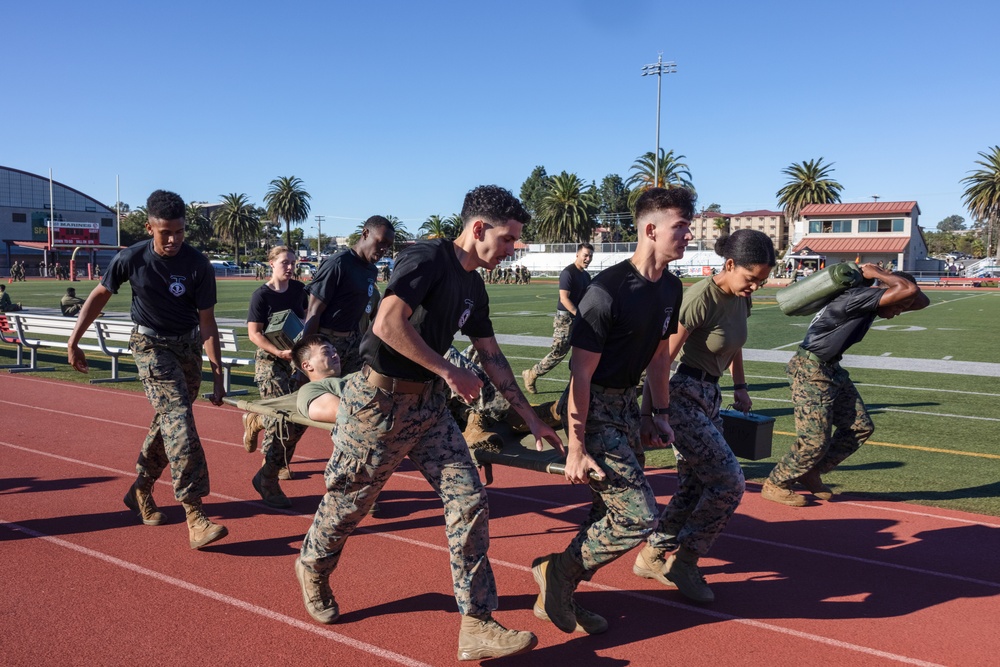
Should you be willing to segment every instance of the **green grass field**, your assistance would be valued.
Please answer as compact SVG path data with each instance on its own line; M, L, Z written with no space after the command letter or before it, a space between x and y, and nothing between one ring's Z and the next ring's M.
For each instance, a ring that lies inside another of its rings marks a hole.
M857 368L850 371L872 413L877 429L870 442L826 479L834 489L876 499L891 499L1000 516L1000 403L1000 377ZM931 307L888 321L878 321L863 342L850 349L850 354L919 360L948 360L1000 364L1000 349L994 328L1000 319L1000 291L930 291ZM527 286L490 286L491 312L497 333L550 337L556 298L556 285L535 283ZM756 411L775 417L774 455L782 456L794 440L791 402L783 364L749 361L746 370ZM756 295L747 350L793 350L804 334L809 318L787 318L775 307L775 289L763 289ZM29 307L55 307L67 283L36 281L8 286L13 299ZM245 318L249 295L258 284L249 280L219 281L218 317ZM538 382L540 394L530 398L535 403L557 398L569 382L566 363ZM544 347L506 345L502 346L517 374L545 355ZM84 377L66 369L65 358L52 351L41 356L58 370L45 376L85 381ZM743 463L748 481L762 481L777 459ZM108 311L127 312L130 296L126 288L109 303ZM256 393L251 371L234 372L234 384ZM671 452L651 452L649 466L673 466ZM107 376L110 363L90 354L94 374ZM12 346L0 345L0 364L12 362L14 355ZM84 297L94 283L76 283L79 294ZM141 391L139 383L123 383L120 387ZM723 379L725 397L732 382ZM252 349L244 335L242 347Z

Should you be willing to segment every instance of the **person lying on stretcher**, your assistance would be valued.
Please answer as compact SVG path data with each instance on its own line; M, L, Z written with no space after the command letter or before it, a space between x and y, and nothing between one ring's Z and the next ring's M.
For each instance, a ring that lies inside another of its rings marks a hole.
M510 408L509 403L490 381L488 376L477 362L477 351L470 345L464 353L451 346L445 356L450 363L474 372L483 383L481 393L470 406L453 393L449 400L449 407L458 424L465 424L463 434L470 448L484 448L499 451L503 446L502 437L494 430L497 423L504 422L517 433L528 433L528 427L518 413ZM297 391L297 409L303 416L316 421L335 423L341 394L347 379L340 376L340 361L332 344L325 336L317 334L302 338L292 349L293 364L310 380ZM562 426L554 401L535 406L536 414L547 424L555 428Z

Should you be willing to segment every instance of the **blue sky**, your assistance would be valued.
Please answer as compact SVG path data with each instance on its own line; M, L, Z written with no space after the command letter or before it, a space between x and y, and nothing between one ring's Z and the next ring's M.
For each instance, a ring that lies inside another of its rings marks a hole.
M187 200L217 201L222 193L245 193L259 205L271 178L298 175L312 195L312 215L324 215L323 234L347 234L370 214L395 214L413 233L429 215L456 213L468 188L494 182L517 192L534 167L574 172L589 183L614 172L627 179L633 161L655 145L656 81L639 70L662 54L678 66L662 83L661 145L685 156L702 204L719 203L726 212L776 207L775 194L786 181L780 170L795 162L822 157L833 164L845 201L918 200L925 229L952 213L969 217L961 203L961 181L981 152L1000 142L1000 66L995 37L1000 7L995 1L687 2L618 1L394 2L118 2L4 3L5 53L0 62L0 165L47 175L112 205L119 175L122 200L136 207L156 188L174 189Z

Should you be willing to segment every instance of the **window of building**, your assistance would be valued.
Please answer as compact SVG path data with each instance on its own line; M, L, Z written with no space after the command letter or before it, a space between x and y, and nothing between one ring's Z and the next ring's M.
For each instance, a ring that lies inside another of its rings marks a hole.
M27 217L26 213L21 213L14 212L12 215L12 222L17 223L27 223Z
M113 227L115 221L111 218L101 218L101 226L104 227Z
M809 233L851 233L851 220L811 220L809 224Z
M904 232L904 219L869 219L869 220L859 220L859 232L889 233L890 232Z

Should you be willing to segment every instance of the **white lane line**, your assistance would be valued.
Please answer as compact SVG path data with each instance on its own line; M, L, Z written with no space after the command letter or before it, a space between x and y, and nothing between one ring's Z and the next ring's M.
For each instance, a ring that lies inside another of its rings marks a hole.
M297 629L312 633L355 649L409 667L430 667L429 665L409 657L341 634L309 622L302 621L274 611L148 568L53 536L48 535L0 518L0 525L10 530L23 533L61 547L156 580L161 582L262 617L288 625Z
M189 583L78 545L25 528L0 518L0 524L20 530L39 538L179 587L204 596L322 636L405 665L424 665L409 658L278 613ZM741 624L851 651L923 667L942 667L941 665L827 637L668 600L649 594L635 592L591 582L581 582L580 586L623 595L651 603ZM355 531L441 552L448 552L447 547L388 533L359 528ZM808 550L819 555L842 557L855 561L887 566L920 573L955 578L964 581L978 581L967 578L872 561L863 558L833 554L816 550ZM530 572L530 567L521 564L491 559L491 563L525 573ZM75 461L80 465L97 467L106 470L112 469L82 461ZM73 459L41 452L35 453L69 461ZM779 547L792 546L746 538ZM424 481L422 477L398 475L405 478ZM13 445L17 449L32 451L26 448ZM990 585L1000 587L992 582L984 582ZM0 445L13 446L1 441Z
M899 408L881 407L879 408L871 408L870 412L874 414L885 412L895 412L940 417L970 420L978 420L985 421L1000 422L1000 418L975 416L961 415L923 411L907 410ZM755 396L755 400L785 403L794 403L789 399L779 399L762 396Z
M853 380L854 384L860 387L866 387L885 388L897 390L918 391L941 393L950 393L977 396L987 396L992 397L996 396L996 392L977 392L962 390L945 389L933 387L902 386L878 384L857 380ZM747 374L745 377L750 378L768 380L778 380L788 382L787 376L772 376Z

